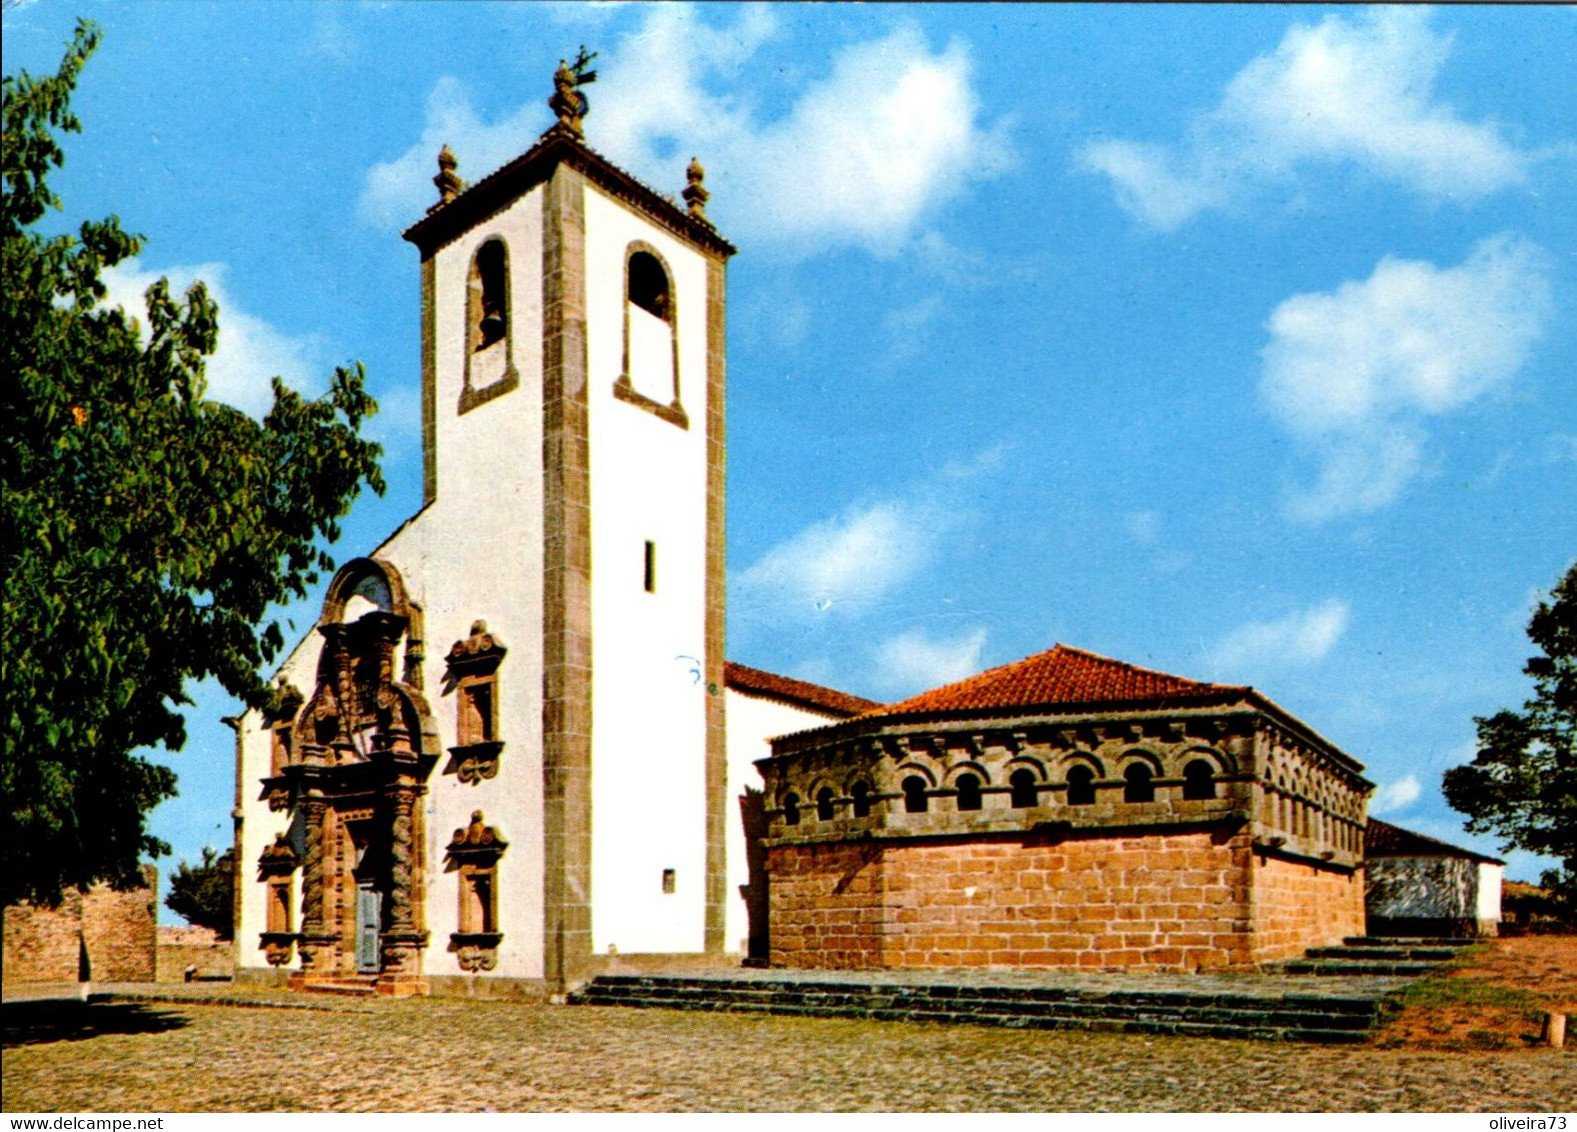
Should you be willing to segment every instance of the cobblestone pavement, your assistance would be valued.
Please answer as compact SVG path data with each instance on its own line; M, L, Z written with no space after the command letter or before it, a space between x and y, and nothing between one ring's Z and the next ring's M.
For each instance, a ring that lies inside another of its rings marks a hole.
M4 1005L6 1112L193 1111L935 1110L940 1111L1548 1111L1577 1093L1577 1057L1566 1051L1454 1054L1166 1038L581 1007L545 1007L433 999L344 1003L325 1010L167 1002L15 1002Z

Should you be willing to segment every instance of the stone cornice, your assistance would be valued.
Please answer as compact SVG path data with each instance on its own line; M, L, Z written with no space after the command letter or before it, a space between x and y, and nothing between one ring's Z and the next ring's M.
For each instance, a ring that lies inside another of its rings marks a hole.
M572 167L608 194L628 204L666 230L714 257L725 261L737 251L708 221L694 216L617 167L564 130L554 128L546 132L530 150L438 206L404 232L403 237L418 247L424 259L547 180L560 163Z

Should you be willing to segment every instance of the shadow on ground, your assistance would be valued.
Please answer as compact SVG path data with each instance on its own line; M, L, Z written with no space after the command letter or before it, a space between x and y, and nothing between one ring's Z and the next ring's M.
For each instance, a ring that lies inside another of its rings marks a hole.
M7 1003L0 1007L0 1032L4 1033L0 1045L7 1049L30 1045L89 1039L108 1034L145 1034L165 1032L183 1028L189 1024L187 1016L167 1010L153 1009L139 1004L54 1001Z

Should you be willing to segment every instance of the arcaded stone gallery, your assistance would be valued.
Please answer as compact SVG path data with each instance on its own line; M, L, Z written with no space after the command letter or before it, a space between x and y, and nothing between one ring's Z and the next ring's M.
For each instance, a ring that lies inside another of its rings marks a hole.
M1151 968L1161 970L1242 969L1364 932L1364 889L1361 867L1366 798L1371 790L1357 762L1252 688L1198 683L1062 647L825 727L776 739L761 767L769 803L770 952L773 964L813 967L986 966Z
M692 160L678 201L646 187L586 146L581 67L561 66L551 104L559 119L524 155L468 186L447 146L437 155L436 202L404 233L419 255L424 502L415 516L333 578L316 625L279 667L273 704L237 720L238 978L314 990L558 996L602 972L757 963L827 967L968 965L1186 970L1243 968L1363 932L1365 782L1357 762L1252 688L1195 683L1064 647L889 706L725 661L725 280L732 248L707 218L703 167Z

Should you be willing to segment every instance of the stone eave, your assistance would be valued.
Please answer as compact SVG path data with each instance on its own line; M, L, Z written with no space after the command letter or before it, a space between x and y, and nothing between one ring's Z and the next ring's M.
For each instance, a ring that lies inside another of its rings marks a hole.
M1318 748L1371 789L1374 785L1361 777L1364 766L1294 716L1251 688L1246 695L1235 689L1215 695L1129 701L1104 701L1005 707L994 711L974 709L945 712L921 712L859 717L771 739L773 755L755 762L759 767L781 758L791 758L808 751L892 732L909 733L928 724L953 730L975 723L987 731L1037 725L1072 726L1085 722L1104 723L1119 719L1195 718L1250 714L1268 718Z
M738 250L718 233L709 223L699 220L616 166L562 129L554 128L546 132L528 151L435 208L403 232L403 237L417 246L425 258L548 179L556 166L562 163L576 170L608 194L629 204L672 233L718 259L727 259Z

